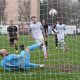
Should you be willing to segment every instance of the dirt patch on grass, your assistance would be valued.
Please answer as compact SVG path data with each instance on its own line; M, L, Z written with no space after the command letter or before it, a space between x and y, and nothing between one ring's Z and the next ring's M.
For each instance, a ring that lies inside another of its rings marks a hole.
M80 65L56 65L58 66L54 65L56 66L50 65L46 65L45 68L48 68L60 71L65 72L75 72L73 71L77 72L75 71L79 72L80 70Z

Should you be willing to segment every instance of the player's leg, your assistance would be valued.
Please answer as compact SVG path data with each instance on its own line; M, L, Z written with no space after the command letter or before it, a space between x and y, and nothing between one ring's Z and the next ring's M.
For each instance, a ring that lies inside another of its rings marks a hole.
M46 48L48 48L48 42L46 38L45 41Z
M58 47L58 43L57 34L55 34L55 41L56 49Z
M44 38L46 47L48 47L48 42L47 37L48 39L48 33L47 32L49 31L45 30L45 38L44 36L45 40Z
M26 47L30 50L28 51L32 51L40 47L41 43L37 43L39 44L34 44L30 46Z
M61 40L61 45L63 50L67 50L67 48L66 44L64 40Z
M46 66L43 64L36 64L30 63L25 65L25 69L37 68L44 68Z
M14 46L16 50L17 53L18 51L18 45L17 47L18 39L17 34L14 34Z
M61 34L58 33L57 35L58 43L58 47L61 48Z
M17 53L18 51L18 45L17 47L18 39L16 38L14 38L14 46Z
M48 35L46 28L44 31L45 38L49 37L48 36L47 33Z
M40 64L36 64L30 63L27 65L26 66L26 67L31 68L36 68L40 67Z
M42 43L42 45L41 45L44 55L45 58L48 58L48 54L46 48L44 41L44 38L41 36L40 38L36 39L36 43Z
M14 43L14 39L11 37L9 37L9 42L11 47L13 47Z
M48 58L48 55L45 44L43 41L42 49L44 53L44 57L47 58Z
M64 39L65 35L63 34L65 33L61 34L61 43L62 49L67 50L67 47L65 42Z
M31 68L39 68L40 67L42 68L46 65L42 64L37 64L29 63L28 67Z

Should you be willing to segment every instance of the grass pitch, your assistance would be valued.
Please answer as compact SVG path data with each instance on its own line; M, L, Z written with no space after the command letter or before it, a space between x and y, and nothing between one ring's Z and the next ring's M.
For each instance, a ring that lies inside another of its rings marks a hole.
M45 68L41 69L40 68L38 69L33 69L22 71L16 71L12 72L4 71L1 67L0 70L0 80L80 80L80 36L76 35L70 35L66 36L65 40L69 49L67 52L62 51L64 50L56 49L55 47L54 40L54 36L52 35L51 34L48 38L48 50L47 48L49 57L46 61L44 58L43 53L40 49L34 50L36 51L31 52L31 62L34 63L40 64L44 64L46 65ZM8 50L10 54L11 53L19 54L20 53L15 53L15 49L14 48L10 48L9 45L7 38L7 36L2 35L2 37L0 37L0 48L3 48ZM23 44L26 46L36 43L31 39L31 37L26 35L22 35L20 36L19 37L19 41L18 45ZM1 61L1 57L0 59Z

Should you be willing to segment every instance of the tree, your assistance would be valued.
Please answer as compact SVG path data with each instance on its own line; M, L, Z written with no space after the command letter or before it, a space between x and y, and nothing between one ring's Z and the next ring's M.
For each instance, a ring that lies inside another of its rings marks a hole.
M59 12L58 13L57 18L62 18L64 23L69 24L76 24L76 21L78 21L78 17L80 17L80 3L76 0L46 0L46 4L47 4L45 9L43 6L45 6L45 4L41 4L42 8L41 6L41 9L48 11L40 14L46 15L47 13L48 23L54 23L55 21L54 20L54 16L53 18L48 14L50 9L54 8L55 9Z
M5 21L5 10L6 4L5 0L0 0L0 21Z
M30 20L30 0L26 1L27 0L20 0L18 3L18 9L19 17L19 21L24 22L29 22Z

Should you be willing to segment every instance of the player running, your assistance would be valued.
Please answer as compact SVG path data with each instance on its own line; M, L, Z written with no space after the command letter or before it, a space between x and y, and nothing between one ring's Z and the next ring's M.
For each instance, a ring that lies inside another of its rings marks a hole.
M34 15L32 18L31 16L31 21L32 21L30 25L30 29L32 37L33 37L37 44L38 43L42 43L42 46L41 46L44 53L44 55L45 59L49 57L48 56L45 44L43 35L42 30L43 28L41 22L37 22L36 17Z
M11 47L15 47L16 51L17 53L18 51L17 45L18 39L18 31L17 27L13 24L14 22L12 19L10 22L10 26L7 28L8 36L10 44Z
M19 46L21 47L21 51L20 55L12 54L8 54L8 51L4 49L2 49L0 50L0 54L3 58L1 62L1 66L4 67L2 68L9 71L23 69L24 70L32 68L44 67L44 64L40 65L41 64L36 64L30 63L30 51L32 51L36 49L37 48L39 48L40 44L36 44L29 46L24 50L24 45Z
M56 27L57 32L55 33L57 33L57 37L59 45L60 48L66 51L67 49L67 48L66 44L64 40L65 36L65 32L66 28L65 30L65 24L63 24L61 19L59 19L57 24Z

